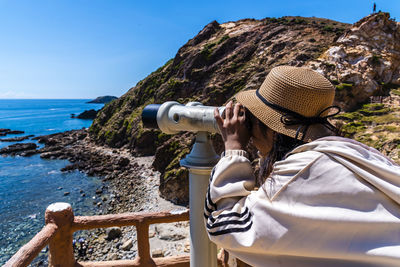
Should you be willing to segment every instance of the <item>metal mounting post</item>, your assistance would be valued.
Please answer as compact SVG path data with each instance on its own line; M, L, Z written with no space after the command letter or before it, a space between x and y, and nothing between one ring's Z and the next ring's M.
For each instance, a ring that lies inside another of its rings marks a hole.
M185 158L180 161L180 165L189 169L189 195L190 217L190 243L191 247L190 252L190 266L193 267L217 267L217 250L216 245L209 240L204 224L204 201L209 182L209 177L212 169L217 162L219 157L214 150L207 132L197 132L196 140L190 153Z

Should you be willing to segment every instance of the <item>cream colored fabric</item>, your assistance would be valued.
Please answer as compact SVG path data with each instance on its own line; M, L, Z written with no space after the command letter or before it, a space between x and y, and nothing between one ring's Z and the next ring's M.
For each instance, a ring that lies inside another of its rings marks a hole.
M245 262L254 266L400 266L400 167L376 151L358 143L344 138L332 137L320 139L297 148L284 160L275 163L273 172L262 188L254 192L254 178L250 162L238 152L228 152L213 169L205 205L206 226L211 240Z

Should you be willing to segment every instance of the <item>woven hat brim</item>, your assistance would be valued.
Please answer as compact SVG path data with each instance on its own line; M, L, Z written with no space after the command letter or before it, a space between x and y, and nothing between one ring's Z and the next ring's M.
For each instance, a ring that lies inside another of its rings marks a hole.
M267 126L276 132L281 133L290 137L295 138L297 130L300 125L286 125L281 122L281 118L284 114L271 108L262 102L256 95L256 90L250 90L244 91L238 93L235 97L241 104L247 108L250 112ZM332 135L332 132L330 131L324 126L320 124L316 124L314 125L310 125L303 140L306 142L310 142L319 138L326 136ZM303 134L301 131L298 138L302 138Z

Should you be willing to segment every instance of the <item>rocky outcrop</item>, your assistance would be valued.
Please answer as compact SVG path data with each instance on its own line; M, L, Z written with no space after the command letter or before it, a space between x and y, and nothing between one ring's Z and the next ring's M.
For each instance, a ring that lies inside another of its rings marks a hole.
M208 105L222 105L239 91L258 88L271 68L279 65L308 66L328 77L337 87L337 95L335 102L347 111L352 111L369 101L372 96L381 95L382 97L399 85L399 25L386 13L376 13L361 20L354 25L350 25L324 19L295 17L271 18L260 20L248 19L220 24L214 21L209 24L196 36L179 49L175 57L136 85L125 94L102 109L94 121L89 133L95 142L117 148L122 147L128 148L133 155L156 155L153 166L162 172L160 187L162 194L169 199L174 199L176 195L183 197L187 194L187 174L179 165L179 160L188 152L194 136L188 133L169 136L152 129L144 129L139 118L144 105L172 100L180 102L198 101ZM221 147L217 142L216 147Z
M336 103L348 111L356 109L361 104L368 102L371 96L380 96L389 94L390 89L400 87L400 24L392 19L388 13L377 13L366 17L358 22L348 31L337 40L336 44L330 47L316 60L311 61L306 64L324 75L337 85L336 98Z
M35 135L29 135L25 136L10 138L2 138L1 137L0 142L19 142L30 138L34 136Z
M97 111L93 109L89 109L91 110L86 110L78 115L76 117L74 113L73 115L72 113L71 118L85 119L89 119L92 120L96 118L98 111Z
M18 144L13 144L6 147L0 149L0 154L8 154L12 156L19 155L26 156L31 155L36 153L36 151L37 145L34 143L16 143Z
M344 135L375 148L382 152L396 162L400 164L400 94L400 90L392 89L389 95L380 98L378 102L365 104L360 108L353 111L343 113L336 117L336 124L341 125L341 129Z
M114 96L100 96L93 100L86 102L89 103L96 103L103 104L101 103L105 104L110 102L118 98Z
M3 128L1 128L0 131L0 136L5 136L9 134L21 134L25 133L24 131L14 130L7 129Z
M156 155L157 162L162 154L162 160L169 164L163 164L160 188L164 196L169 199L176 199L176 195L187 196L187 173L179 167L179 159L189 151L188 146L191 142L192 135L178 135L172 137L150 129L143 129L140 118L141 111L145 105L152 103L160 103L170 100L174 100L183 103L191 101L199 101L207 105L223 105L225 101L241 90L254 89L260 86L264 78L271 68L283 64L301 66L311 59L315 59L347 29L350 25L328 20L315 18L286 17L278 19L270 18L259 20L253 20L249 19L221 24L215 21L211 22L196 36L178 50L176 56L128 91L125 95L110 103L101 110L90 128L90 135L98 144L105 144L115 148L124 147L129 148L134 155ZM175 153L163 153L171 147L178 151Z

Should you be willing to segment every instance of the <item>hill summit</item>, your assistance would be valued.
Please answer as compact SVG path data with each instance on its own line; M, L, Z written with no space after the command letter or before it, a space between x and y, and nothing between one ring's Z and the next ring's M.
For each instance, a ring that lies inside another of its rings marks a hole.
M389 14L380 12L368 16L353 25L338 22L326 19L297 17L267 18L261 20L245 19L234 22L220 23L214 21L205 26L196 36L179 49L175 57L141 81L118 99L108 104L99 112L90 129L91 138L98 143L112 147L127 147L135 155L156 155L153 166L162 173L160 184L160 192L167 198L180 202L187 202L187 171L179 167L179 159L188 153L193 140L193 134L186 133L170 136L156 130L144 129L139 116L144 106L151 103L161 103L172 100L184 103L191 101L199 101L206 105L220 106L241 90L257 89L272 68L280 65L307 66L323 74L336 85L337 91L335 102L348 112L355 112L374 96L387 96L400 85L400 49L399 45L400 33L399 23L391 19ZM222 149L217 136L214 136L217 153ZM348 123L343 117L339 121Z

